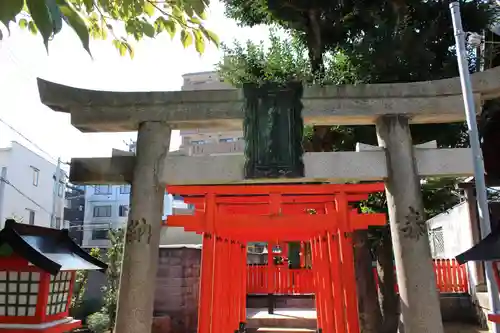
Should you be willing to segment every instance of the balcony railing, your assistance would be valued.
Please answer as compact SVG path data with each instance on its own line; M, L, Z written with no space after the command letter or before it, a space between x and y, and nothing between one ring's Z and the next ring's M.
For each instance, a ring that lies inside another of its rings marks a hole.
M225 154L244 153L245 143L242 139L234 142L220 142L203 144L197 145L193 145L185 148L185 152L190 156L197 156L219 154Z

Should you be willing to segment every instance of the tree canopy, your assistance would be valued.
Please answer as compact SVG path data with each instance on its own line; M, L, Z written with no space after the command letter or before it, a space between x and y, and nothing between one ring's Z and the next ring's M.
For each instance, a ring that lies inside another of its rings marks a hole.
M448 1L394 0L387 1L377 0L368 2L356 0L328 1L285 0L224 0L226 4L226 14L246 26L253 26L259 24L276 24L298 35L307 47L310 61L314 71L322 71L323 62L322 57L325 51L340 48L350 56L353 63L360 66L359 72L363 81L372 83L383 82L408 82L453 76L457 74L456 60L452 60L454 41ZM487 27L498 10L498 6L482 0L461 1L461 10L465 30L478 32Z
M30 31L34 34L40 34L47 51L50 39L61 31L64 21L75 31L82 43L83 48L90 54L90 39L106 39L111 36L112 43L122 55L128 54L133 57L133 46L130 41L130 37L138 41L144 38L152 38L165 31L173 38L178 35L183 46L187 47L194 45L198 53L203 53L207 42L212 42L218 46L219 40L216 34L208 29L204 25L208 0L174 0L170 1L156 0L0 0L0 21L9 31L9 24L14 23ZM0 40L5 37L0 29Z

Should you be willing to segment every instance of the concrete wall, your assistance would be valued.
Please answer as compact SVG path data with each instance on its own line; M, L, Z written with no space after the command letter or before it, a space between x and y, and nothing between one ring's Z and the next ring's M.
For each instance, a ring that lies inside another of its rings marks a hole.
M2 228L6 218L13 217L25 223L29 223L30 217L30 210L35 213L34 224L46 227L51 227L51 218L56 165L50 162L17 142L13 141L10 147L0 149L0 167L7 167L7 180L11 185L5 184L4 189L2 210L0 213L0 228ZM63 222L64 196L66 179L65 173L61 171L61 181L59 195L56 199L56 218L60 219L60 224L62 228ZM34 179L34 173L38 172L38 182L35 186Z
M184 247L166 247L160 249L159 264L156 283L156 294L154 309L154 316L155 316L152 333L192 333L196 332L197 328L200 267L201 263L201 251L199 246L188 246Z

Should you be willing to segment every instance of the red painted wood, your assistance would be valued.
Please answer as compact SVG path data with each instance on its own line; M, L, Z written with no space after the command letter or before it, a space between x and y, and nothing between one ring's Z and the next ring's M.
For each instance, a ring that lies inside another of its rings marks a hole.
M344 332L359 333L359 328L356 298L352 241L348 235L354 230L366 228L370 225L385 225L386 217L381 214L362 215L354 211L348 203L366 199L369 193L379 192L384 189L383 184L361 184L347 185L341 184L301 185L281 184L274 185L218 186L168 186L167 191L172 194L183 196L186 203L195 204L195 216L180 215L168 217L168 226L184 227L186 231L211 234L216 240L212 252L209 245L204 245L203 262L213 261L212 280L206 277L211 271L202 264L202 276L200 288L200 312L199 333L211 333L236 330L238 322L246 320L245 300L247 292L253 292L290 294L315 292L318 309L318 326L326 333L339 333L339 326ZM272 247L275 243L283 247L285 241L302 241L312 239L313 259L312 269L290 270L287 265L274 265L274 256L289 257L285 246L280 253L273 254ZM269 245L268 266L257 266L247 269L245 245L249 241L267 241ZM211 314L209 321L202 312ZM211 296L206 290L213 286ZM234 277L230 282L228 276Z

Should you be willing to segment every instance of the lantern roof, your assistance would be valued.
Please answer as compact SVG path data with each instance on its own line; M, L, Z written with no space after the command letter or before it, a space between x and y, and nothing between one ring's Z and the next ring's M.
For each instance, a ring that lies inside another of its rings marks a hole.
M456 256L456 259L460 265L469 261L495 261L500 260L500 225L499 227L494 228L490 234L478 243L468 250Z
M11 249L13 253L23 258L33 265L55 276L60 271L89 270L99 270L104 271L108 268L106 264L90 255L76 244L70 237L67 229L60 230L25 224L15 222L13 219L6 219L5 226L0 232L0 250L6 246Z

